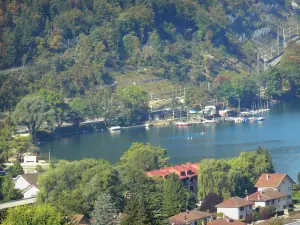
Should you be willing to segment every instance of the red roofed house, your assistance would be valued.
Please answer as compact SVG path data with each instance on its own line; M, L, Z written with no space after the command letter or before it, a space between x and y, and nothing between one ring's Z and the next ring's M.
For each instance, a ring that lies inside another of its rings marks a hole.
M278 212L279 211L283 211L288 205L288 195L284 193L277 191L271 188L260 191L258 191L246 197L245 199L251 201L255 203L255 207L275 206Z
M182 213L178 214L169 218L169 224L172 225L202 225L203 221L205 223L212 221L212 219L213 219L211 214L206 212L202 212L197 210L191 210L193 211L189 211Z
M253 212L253 208L254 202L238 197L233 197L221 203L216 206L217 210L217 213L222 213L226 216L231 218L237 220L241 219L246 218L247 215L252 213Z
M212 221L206 224L209 225L245 225L247 224L238 220L235 220L231 218L227 217L222 217L224 218L217 219Z
M280 192L284 193L288 195L288 204L291 204L292 202L291 195L292 197L292 187L295 182L286 174L276 174L268 173L270 174L264 173L263 173L257 181L254 187L257 187L258 191L260 191L271 188Z
M156 176L161 177L165 180L169 174L174 173L178 175L180 179L186 187L187 187L192 191L196 193L197 193L197 184L198 172L200 164L201 163L194 163L188 162L188 163L181 165L177 165L170 167L165 168L158 170L154 170L147 172L147 175L151 177L155 177Z

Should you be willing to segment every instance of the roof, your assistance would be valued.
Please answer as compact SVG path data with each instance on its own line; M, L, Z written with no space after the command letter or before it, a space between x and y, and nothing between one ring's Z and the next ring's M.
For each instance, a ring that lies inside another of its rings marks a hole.
M73 215L71 216L71 220L72 224L77 225L88 225L89 223L87 219L86 219L84 215L78 214Z
M195 221L207 218L213 216L209 213L196 210L191 210L193 211L189 211L182 213L178 214L169 218L169 222L170 224L179 225L188 223L188 224L194 221Z
M216 206L218 208L237 208L245 206L251 205L255 204L251 201L249 201L245 199L238 197L233 197L221 203Z
M34 185L32 186L38 187L38 181L37 183L38 175L39 177L40 173L29 173L27 174L23 174L19 176L23 177L30 185Z
M256 192L247 197L246 196L247 200L248 200L256 202L264 202L270 200L276 199L288 196L287 194L277 191L271 188L267 188L269 189L264 189L266 190Z
M181 165L177 165L165 168L158 170L154 170L147 172L147 175L151 177L155 176L159 176L164 178L165 180L169 174L174 173L178 175L180 179L183 179L196 176L198 175L198 171L200 166L200 163L194 163L188 162L188 163Z
M216 220L210 221L212 222L207 223L207 225L245 225L247 224L238 220L235 220L231 218L227 217L224 217Z
M255 184L254 187L272 187L276 188L280 186L280 185L286 177L294 184L295 183L287 174L263 173L259 178Z

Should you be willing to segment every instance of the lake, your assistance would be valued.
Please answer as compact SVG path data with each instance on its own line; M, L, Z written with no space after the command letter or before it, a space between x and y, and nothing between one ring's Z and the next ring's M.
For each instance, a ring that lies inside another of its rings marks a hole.
M267 119L262 122L234 124L205 124L192 126L184 128L178 128L174 126L143 128L132 128L114 132L107 131L98 133L87 134L63 138L59 140L47 143L41 145L41 158L48 159L49 148L51 151L51 160L57 160L61 159L72 160L79 160L85 158L107 159L113 163L118 162L120 157L130 146L132 142L142 142L162 146L168 150L168 155L172 164L183 163L188 161L195 162L207 158L225 158L237 156L239 152L255 150L259 145L264 148L268 148L273 158L276 171L283 173L287 173L295 179L300 169L300 100L291 102L274 105L271 110L263 115ZM203 131L204 135L199 134Z

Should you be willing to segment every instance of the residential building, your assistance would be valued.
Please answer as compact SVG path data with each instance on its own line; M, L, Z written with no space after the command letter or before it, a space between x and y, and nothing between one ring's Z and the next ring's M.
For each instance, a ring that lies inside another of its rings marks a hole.
M233 219L237 220L241 219L246 218L247 215L252 213L253 211L253 207L254 203L245 199L238 197L233 197L221 203L216 206L217 210L217 213L222 213L226 216Z
M255 203L255 208L259 207L274 206L276 207L277 211L283 211L288 205L288 195L284 193L278 191L271 188L260 191L258 191L246 197L246 200L249 200Z
M194 192L197 193L198 177L198 172L200 165L200 163L194 163L188 162L188 163L181 165L177 165L165 168L159 170L155 170L147 172L147 175L151 177L159 176L165 179L167 178L169 174L174 173L178 175L180 179L183 183L189 190Z
M288 199L287 203L290 204L292 203L292 188L295 183L287 174L283 174L275 173L276 174L268 173L263 173L259 178L254 186L259 191L265 190L271 188L280 192L284 193L288 195Z
M22 194L24 199L36 197L36 196L39 191L38 186L37 179L40 174L41 173L32 173L28 174L25 174L19 175L15 178L13 180L15 184L15 189L18 189L22 191Z
M245 225L247 224L238 220L235 220L231 218L225 216L225 217L214 220L206 224L209 225Z
M206 223L212 221L213 218L211 214L206 212L202 212L197 210L191 210L193 211L189 211L182 213L178 214L169 218L169 224L172 225L202 225L202 223Z

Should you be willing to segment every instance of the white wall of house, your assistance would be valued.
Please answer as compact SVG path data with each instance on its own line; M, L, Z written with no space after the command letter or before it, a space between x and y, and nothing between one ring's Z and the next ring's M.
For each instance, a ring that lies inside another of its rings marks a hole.
M19 175L14 179L15 185L15 189L23 190L27 188L27 187L31 185L21 176Z
M255 202L255 206L256 208L258 207L275 206L278 212L279 211L283 211L286 205L287 206L288 206L287 202L287 198L286 197L282 197L284 198L274 199L274 203L273 204L273 200L270 200L266 202L262 201L258 202Z
M221 212L225 214L223 215L230 217L230 218L238 220L246 217L248 214L253 213L253 206L243 206L245 207L235 208L217 208L217 213ZM241 209L244 208L244 210Z
M23 197L24 199L29 198L36 197L39 191L35 186L31 186L29 189L24 192L23 193Z

